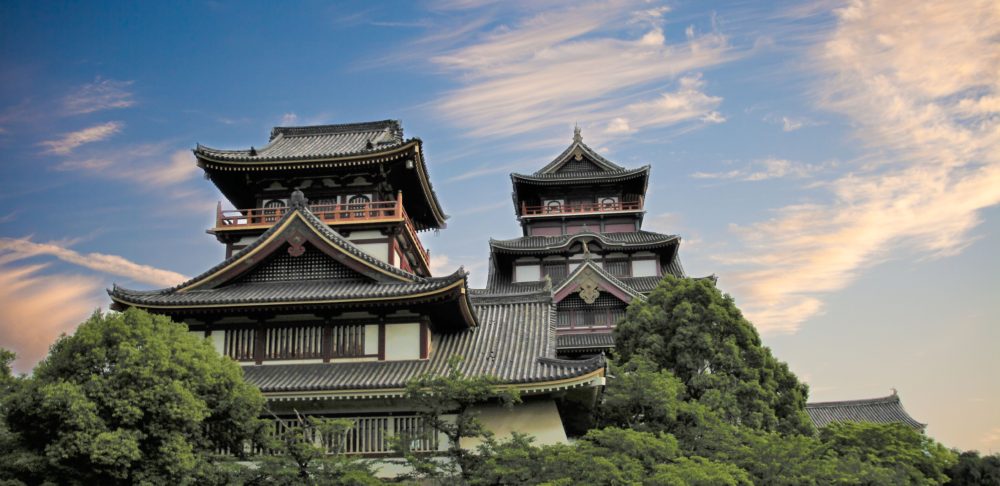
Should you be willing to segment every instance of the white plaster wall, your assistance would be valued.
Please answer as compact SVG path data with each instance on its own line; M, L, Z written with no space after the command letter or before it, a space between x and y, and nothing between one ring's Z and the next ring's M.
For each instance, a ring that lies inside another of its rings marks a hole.
M367 243L365 244L356 244L358 248L374 257L386 262L388 261L389 243Z
M493 432L498 440L508 439L514 431L535 437L534 445L548 445L568 442L559 413L554 400L550 399L534 401L529 401L516 405L509 409L499 405L491 405L474 408L479 414L479 419L486 428ZM463 439L462 447L468 449L474 448L482 442L477 439Z
M515 268L515 275L514 282L525 282L538 281L541 279L540 270L540 265L517 265Z
M420 323L405 323L403 324L387 324L385 327L386 332L385 345L385 360L399 360L420 359Z
M224 355L225 353L224 347L225 337L225 331L221 330L212 331L209 337L215 349L219 354Z
M349 239L351 241L369 239L373 239L386 238L380 231L376 230L365 230L363 231L355 231L351 232Z
M378 353L379 333L379 327L376 323L371 325L366 325L364 330L365 334L364 353L370 355Z
M634 277L657 276L656 264L656 260L632 260L632 276Z

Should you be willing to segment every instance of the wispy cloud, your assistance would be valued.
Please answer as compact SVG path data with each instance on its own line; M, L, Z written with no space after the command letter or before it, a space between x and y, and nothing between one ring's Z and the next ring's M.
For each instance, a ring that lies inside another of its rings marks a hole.
M442 115L457 126L468 127L472 135L498 137L517 135L522 138L545 128L561 128L574 121L614 139L641 129L687 123L718 123L725 119L716 110L722 99L705 94L699 71L735 58L724 36L717 32L697 33L690 27L685 30L683 41L668 43L664 28L666 9L652 7L646 2L621 1L617 2L574 2L550 11L535 12L525 5L516 21L453 47L431 58L436 65L455 74L463 86L449 92L436 102Z
M763 116L762 120L767 123L781 126L784 132L792 132L803 128L823 125L823 123L804 116L800 116L778 115L773 113L769 113Z
M814 52L819 106L847 116L857 128L855 135L867 150L854 171L829 183L829 201L783 207L772 220L735 228L747 246L741 256L727 256L724 261L743 267L733 278L747 314L765 331L794 332L804 321L822 311L822 295L844 288L868 267L906 250L922 255L943 256L958 253L971 242L970 231L980 223L979 210L1000 203L1000 106L994 102L1000 95L1000 12L990 0L928 3L915 0L884 3L859 1L837 11L838 23Z
M127 108L135 104L132 93L129 89L133 83L132 81L120 81L98 78L93 82L82 86L63 99L63 107L67 115L77 115L112 109Z
M136 281L163 286L171 286L186 280L185 276L175 272L133 262L120 256L97 253L82 254L58 242L38 243L32 241L28 238L12 238L0 237L0 257L6 256L10 259L22 259L39 256L53 256L63 261L107 274L125 277Z
M990 430L981 440L981 444L984 444L984 449L988 451L1000 449L1000 427Z
M823 165L808 164L777 158L768 158L753 162L742 168L721 172L695 172L690 176L698 179L714 179L748 181L760 181L781 178L801 178L808 177L823 169Z
M0 346L14 350L18 355L15 365L16 372L27 372L41 359L45 356L49 347L60 334L72 332L78 324L103 303L100 290L102 284L95 278L69 274L45 275L40 272L46 268L45 264L10 266L11 257L0 250Z
M110 178L131 180L143 184L153 186L171 186L185 181L196 175L199 170L190 150L184 149L179 150L171 148L171 144L165 142L134 145L86 158L68 160L56 166L56 170L72 170L83 171Z
M106 139L121 131L123 126L122 122L112 121L65 134L58 139L40 142L39 145L47 147L46 152L61 155L68 155L76 148L85 144L101 141Z

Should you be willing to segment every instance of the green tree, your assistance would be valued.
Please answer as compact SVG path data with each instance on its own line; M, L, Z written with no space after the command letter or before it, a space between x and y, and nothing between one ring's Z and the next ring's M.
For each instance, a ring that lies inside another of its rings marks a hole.
M946 484L950 486L1000 486L1000 454L981 456L977 451L966 451L958 455L957 461L947 472L947 476L951 479Z
M702 403L729 423L764 430L797 433L811 433L812 426L805 411L807 389L788 368L786 364L778 361L762 343L752 324L744 318L731 297L721 293L710 279L691 279L666 276L644 301L637 301L630 306L625 319L615 329L616 348L621 362L627 362L640 355L649 359L659 368L668 370L684 384L685 399Z
M656 365L640 354L622 365L611 364L607 384L598 411L600 426L614 426L643 431L671 431L676 424L678 411L682 405L680 397L684 394L684 385L669 370L657 369Z
M288 486L297 485L336 486L369 486L383 484L375 477L370 464L341 454L346 434L354 425L351 419L332 419L297 415L293 418L282 418L274 416L273 420L261 420L262 429L257 441L264 454L254 458L257 467L243 469L240 480L229 480L249 485Z
M945 472L955 464L957 459L954 453L924 434L900 423L883 424L851 422L837 422L824 427L820 432L820 439L845 460L856 459L876 468L867 474L871 475L863 484L890 484L939 485L948 480Z
M502 443L490 442L480 450L484 460L477 465L472 483L476 485L500 484L593 485L703 485L752 485L748 475L737 467L701 457L682 457L676 438L666 433L650 433L610 427L592 430L577 443L535 447L522 435Z
M241 368L234 362L217 354L208 341L187 332L186 326L132 308L124 313L96 313L70 336L63 336L50 348L50 354L35 369L32 376L21 380L2 402L10 434L14 434L23 467L5 469L3 475L34 483L57 479L59 484L191 484L213 473L216 449L240 451L251 436L264 400L257 390L243 381Z
M482 458L462 446L463 439L492 437L492 433L483 426L474 407L492 401L498 401L508 407L521 401L516 390L498 388L499 380L491 376L468 377L460 368L462 356L454 356L449 360L447 374L427 374L416 377L407 383L406 392L408 398L431 429L447 436L447 460L442 461L407 450L407 437L398 438L397 446L414 469L414 477L433 478L440 480L459 479L467 482L475 463Z

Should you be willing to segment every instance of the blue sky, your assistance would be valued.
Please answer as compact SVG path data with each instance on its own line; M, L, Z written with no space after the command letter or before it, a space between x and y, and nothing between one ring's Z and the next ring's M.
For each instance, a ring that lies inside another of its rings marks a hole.
M895 386L912 416L930 424L929 433L949 446L1000 451L998 320L1000 213L1000 14L989 1L884 3L819 1L802 3L621 1L608 3L444 0L427 2L167 2L115 3L5 2L0 8L0 343L21 353L17 368L27 372L55 337L108 303L102 290L115 282L134 288L161 288L220 261L224 249L207 234L220 195L196 168L190 150L197 143L228 149L264 145L271 126L402 119L407 135L423 138L434 185L450 217L448 229L424 236L439 271L465 266L478 286L484 281L488 239L518 236L507 173L539 169L571 142L573 124L581 125L585 142L622 166L653 165L646 229L683 235L681 258L691 275L716 274L772 347L811 387L813 401L885 396Z

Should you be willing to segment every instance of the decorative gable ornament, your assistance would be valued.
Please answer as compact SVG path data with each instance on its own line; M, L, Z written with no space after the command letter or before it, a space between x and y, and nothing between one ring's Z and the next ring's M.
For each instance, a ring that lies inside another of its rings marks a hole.
M582 300L587 304L593 304L600 295L599 285L597 280L592 272L586 272L586 274L581 276L581 279L579 285L579 294Z

